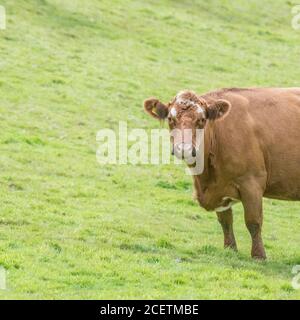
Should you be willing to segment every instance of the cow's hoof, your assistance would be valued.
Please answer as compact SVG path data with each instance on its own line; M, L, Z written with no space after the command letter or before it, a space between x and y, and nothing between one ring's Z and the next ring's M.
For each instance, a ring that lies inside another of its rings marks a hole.
M224 249L230 249L237 252L238 251L237 247L238 246L234 243L230 244L226 244L224 245Z
M263 261L267 259L266 255L253 255L252 258L257 261Z
M224 241L224 248L227 249L227 248L231 249L235 251L237 251L237 245L234 237L227 237L229 238L225 238Z

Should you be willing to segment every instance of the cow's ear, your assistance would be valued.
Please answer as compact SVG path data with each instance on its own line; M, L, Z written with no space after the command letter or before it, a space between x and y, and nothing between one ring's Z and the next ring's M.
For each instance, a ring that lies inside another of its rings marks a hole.
M156 119L157 119L161 120L166 118L168 115L168 108L165 104L161 103L158 99L152 98L150 98L144 101L144 108L146 112Z
M210 120L216 120L224 118L229 112L231 108L231 105L229 101L220 99L215 101L207 107L206 111L207 117Z

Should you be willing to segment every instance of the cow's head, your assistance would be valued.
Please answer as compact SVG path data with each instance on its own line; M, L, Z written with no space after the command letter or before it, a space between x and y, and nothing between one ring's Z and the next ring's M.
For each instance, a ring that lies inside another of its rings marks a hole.
M167 104L161 103L158 99L152 98L145 100L144 105L145 111L154 118L160 120L167 119L171 133L172 152L177 158L188 160L195 157L197 153L196 136L197 129L204 129L208 121L216 121L223 118L230 110L231 106L229 102L225 100L217 100L209 104L204 100L191 91L182 91L170 102ZM186 134L183 132L189 132L192 134Z

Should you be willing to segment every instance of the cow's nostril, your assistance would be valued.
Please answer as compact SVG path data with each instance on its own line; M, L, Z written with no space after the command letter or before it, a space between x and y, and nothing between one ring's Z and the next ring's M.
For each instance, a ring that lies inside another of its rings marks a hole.
M192 152L192 156L195 157L196 157L196 149L197 148L193 147Z
M181 159L184 158L196 157L196 148L191 144L179 143L174 145L173 146L172 150L172 154Z

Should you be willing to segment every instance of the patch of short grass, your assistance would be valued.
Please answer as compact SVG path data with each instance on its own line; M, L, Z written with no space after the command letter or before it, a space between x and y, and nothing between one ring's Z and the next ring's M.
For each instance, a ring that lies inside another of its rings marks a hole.
M2 0L7 12L7 30L0 30L0 125L1 129L0 146L0 265L7 269L7 290L0 292L1 298L100 299L149 298L164 299L299 299L300 293L291 287L292 267L300 262L299 203L266 200L264 234L269 260L261 264L250 259L250 238L244 226L242 208L238 205L235 209L235 227L239 253L223 250L223 236L214 214L205 212L192 201L192 182L181 166L99 166L96 161L96 132L103 127L118 128L118 120L127 120L129 127L153 128L158 125L142 112L142 100L149 96L157 96L166 102L179 90L189 88L202 93L219 87L274 86L299 86L299 33L291 28L291 8L294 2L273 0L268 2L254 1L156 1L118 0L114 1L44 0Z

